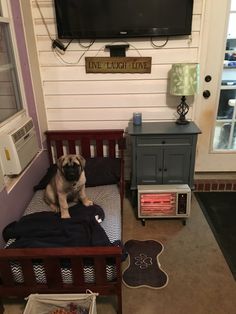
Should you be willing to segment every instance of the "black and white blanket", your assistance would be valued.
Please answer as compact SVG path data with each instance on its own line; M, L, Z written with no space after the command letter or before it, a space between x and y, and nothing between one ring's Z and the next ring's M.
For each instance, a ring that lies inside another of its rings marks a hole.
M112 245L106 233L98 221L103 220L104 218L104 211L100 206L94 205L86 207L81 204L77 204L69 208L71 218L62 220L58 214L51 212L39 212L23 216L18 222L14 222L6 226L3 232L3 237L6 242L10 239L15 238L16 240L6 248L22 248L57 247L88 246L105 246Z

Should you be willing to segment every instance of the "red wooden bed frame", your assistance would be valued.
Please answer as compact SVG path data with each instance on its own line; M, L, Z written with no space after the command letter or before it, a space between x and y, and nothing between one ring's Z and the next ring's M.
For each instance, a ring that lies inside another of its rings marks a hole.
M69 248L50 248L4 249L0 249L0 298L16 297L26 297L32 293L84 293L87 288L102 295L117 295L117 313L122 314L122 299L121 286L122 282L121 269L121 259L122 249L119 247L71 247ZM121 209L122 207L124 192L124 150L125 146L124 131L120 130L56 131L47 131L46 136L50 162L54 162L52 154L52 142L55 149L57 158L63 155L63 147L67 141L67 151L72 154L76 153L75 147L79 140L80 152L85 158L91 157L91 143L95 145L96 157L104 156L104 143L108 146L108 157L121 158L121 172L120 185ZM71 263L73 282L66 284L62 282L60 261L63 257L70 259ZM84 283L83 270L84 260L88 257L93 260L95 276L95 283ZM33 267L33 259L42 259L44 266L47 280L45 284L36 282ZM24 283L16 283L13 278L10 265L10 261L18 261L21 265L24 278ZM107 281L106 270L106 259L112 257L115 261L116 272L117 274L116 279L112 281ZM3 313L3 305L0 300L0 313Z

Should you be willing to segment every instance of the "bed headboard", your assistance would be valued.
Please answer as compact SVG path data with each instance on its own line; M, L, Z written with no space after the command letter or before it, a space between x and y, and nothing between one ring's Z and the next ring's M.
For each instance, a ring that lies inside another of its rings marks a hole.
M91 157L106 157L119 158L123 159L123 152L125 147L124 130L120 129L113 130L109 129L107 130L97 130L59 131L46 131L47 146L50 160L50 163L54 163L59 157L65 154L74 154L78 153L82 155L85 159Z

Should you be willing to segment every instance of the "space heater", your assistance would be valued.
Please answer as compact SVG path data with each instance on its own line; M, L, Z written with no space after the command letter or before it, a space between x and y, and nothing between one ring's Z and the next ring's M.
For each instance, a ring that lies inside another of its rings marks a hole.
M188 185L138 185L138 217L141 218L181 218L188 217L190 214L191 194L191 190Z

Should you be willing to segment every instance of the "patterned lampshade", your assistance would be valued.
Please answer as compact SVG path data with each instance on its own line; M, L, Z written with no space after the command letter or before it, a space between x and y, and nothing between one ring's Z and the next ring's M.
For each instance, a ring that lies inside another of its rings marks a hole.
M198 92L199 78L199 65L197 64L184 64L178 63L180 64L173 64L172 67L170 75L170 95L184 96L193 95Z

